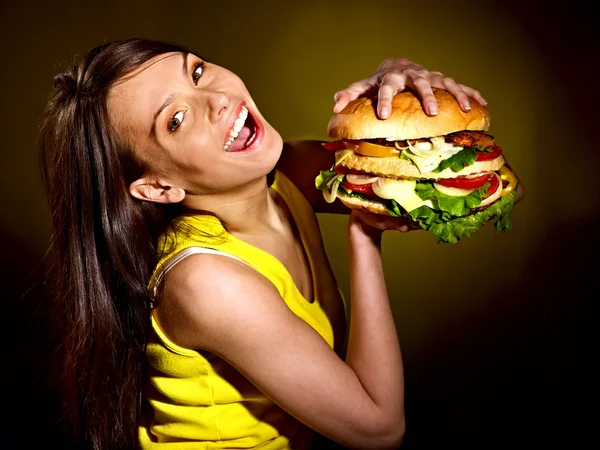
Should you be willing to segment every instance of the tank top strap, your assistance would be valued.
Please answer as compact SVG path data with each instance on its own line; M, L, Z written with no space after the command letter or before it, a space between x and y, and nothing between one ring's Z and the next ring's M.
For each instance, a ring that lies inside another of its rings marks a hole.
M194 246L192 247L188 247L178 252L175 256L171 258L154 273L149 285L150 291L153 298L155 298L157 293L158 288L169 270L173 268L177 264L187 257L196 254L209 254L225 256L239 261L251 267L247 262L236 256L222 251L204 247Z

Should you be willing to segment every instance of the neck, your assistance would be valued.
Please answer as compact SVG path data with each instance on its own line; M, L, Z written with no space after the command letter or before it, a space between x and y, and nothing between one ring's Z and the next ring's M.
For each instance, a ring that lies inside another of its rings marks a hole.
M228 232L240 236L248 236L260 234L270 228L277 227L282 221L282 214L267 184L266 176L230 191L207 195L188 194L182 204L187 210L208 211L216 215Z

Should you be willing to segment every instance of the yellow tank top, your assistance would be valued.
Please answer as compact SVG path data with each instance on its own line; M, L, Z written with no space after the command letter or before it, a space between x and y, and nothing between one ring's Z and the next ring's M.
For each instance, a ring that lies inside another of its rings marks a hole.
M146 395L155 412L152 422L141 426L139 432L141 447L145 449L224 449L229 448L294 449L309 448L313 432L293 418L274 403L225 361L211 353L183 348L170 341L152 316L152 329L147 350L149 378L146 388ZM311 207L294 185L281 172L276 172L272 187L286 203L295 222L310 265L312 275L314 299L310 302L302 296L284 265L272 255L229 234L215 217L207 215L185 216L179 219L171 230L160 240L164 255L160 260L150 281L150 286L155 292L165 273L178 262L190 254L211 252L238 259L249 265L273 283L290 310L314 328L333 348L334 336L330 320L325 313L320 300L329 295L339 299L340 293L324 253L318 224Z

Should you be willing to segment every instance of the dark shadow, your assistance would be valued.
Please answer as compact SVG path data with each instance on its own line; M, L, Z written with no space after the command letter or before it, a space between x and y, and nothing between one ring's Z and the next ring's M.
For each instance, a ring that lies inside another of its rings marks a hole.
M58 400L48 384L47 358L52 345L43 300L42 285L44 270L41 263L43 255L31 248L17 237L8 232L0 224L0 246L2 253L0 264L3 321L0 340L4 345L0 383L3 387L3 419L0 423L0 448L13 450L35 448L56 449L61 448L57 423Z
M597 432L600 415L597 381L600 374L597 367L599 351L597 281L600 276L598 222L600 213L574 223L558 224L546 234L538 248L532 251L523 284L506 286L499 282L497 294L485 301L485 308L464 314L438 331L419 359L406 360L406 388L407 434L403 449L472 450L517 450L588 450L600 448L600 437Z

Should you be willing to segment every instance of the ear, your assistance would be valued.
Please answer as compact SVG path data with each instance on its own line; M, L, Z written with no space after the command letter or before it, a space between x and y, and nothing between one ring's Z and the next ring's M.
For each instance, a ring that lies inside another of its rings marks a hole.
M177 203L182 201L185 197L185 190L181 188L170 186L162 183L154 179L146 178L140 178L129 185L129 191L132 196L141 200L162 203Z

